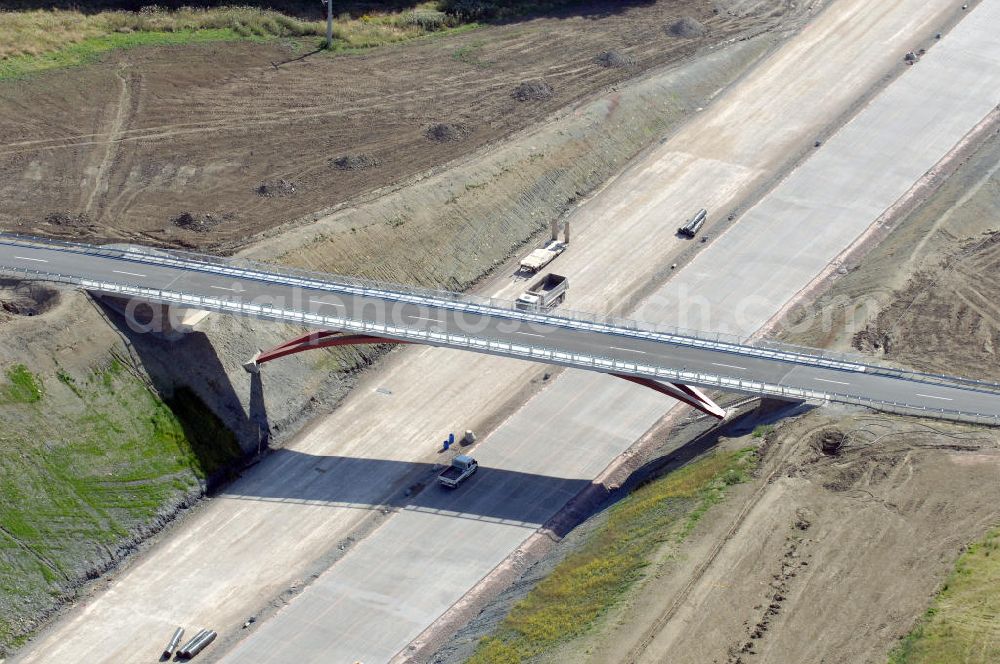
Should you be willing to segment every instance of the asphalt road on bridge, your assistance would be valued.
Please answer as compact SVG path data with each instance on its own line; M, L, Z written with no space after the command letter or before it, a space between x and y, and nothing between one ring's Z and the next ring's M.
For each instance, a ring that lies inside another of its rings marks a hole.
M15 274L27 270L56 273L73 278L137 286L214 299L273 304L296 311L390 324L416 331L427 330L457 333L480 338L666 368L767 383L816 392L895 403L919 412L949 410L1000 418L1000 393L967 385L920 381L866 369L833 368L746 354L751 352L688 346L618 333L519 320L498 309L497 315L483 315L441 307L339 293L337 284L331 281L328 286L304 287L280 282L283 277L275 274L274 280L215 273L212 263L177 266L145 261L140 253L111 256L89 252L85 247L48 246L4 238L0 240L0 270Z

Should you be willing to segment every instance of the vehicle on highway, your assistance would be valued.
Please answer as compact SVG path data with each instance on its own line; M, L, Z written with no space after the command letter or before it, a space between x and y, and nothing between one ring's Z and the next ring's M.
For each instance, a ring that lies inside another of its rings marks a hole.
M515 306L518 310L529 311L545 311L550 310L564 301L568 287L568 280L565 276L549 273L530 286L526 292L517 298Z
M466 455L458 455L452 460L451 465L438 475L438 479L441 485L447 488L456 488L478 470L478 463L473 457Z
M550 240L542 247L534 250L519 262L521 272L537 273L568 248L568 244L554 240Z
M541 270L569 247L570 227L568 220L564 226L564 238L561 243L558 239L558 222L553 219L551 227L551 238L540 248L534 250L519 262L519 271L535 274Z
M707 212L705 209L701 209L688 221L682 226L678 228L677 233L686 237L693 238L705 223L707 216Z

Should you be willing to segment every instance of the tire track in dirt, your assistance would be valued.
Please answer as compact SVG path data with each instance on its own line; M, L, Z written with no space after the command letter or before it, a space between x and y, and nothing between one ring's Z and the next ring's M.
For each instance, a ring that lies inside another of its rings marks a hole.
M105 149L91 188L83 207L85 213L95 218L100 217L100 208L95 211L95 205L103 207L102 203L108 192L111 172L119 152L119 141L114 139L122 133L134 111L135 103L139 100L135 90L141 78L137 73L130 71L127 64L122 64L115 73L120 82L120 95L107 134L112 138L105 143Z
M211 110L216 119L193 122L171 123L132 129L113 125L108 131L55 138L8 142L0 156L29 152L101 145L116 142L142 140L160 140L184 135L231 130L239 132L282 124L291 121L298 122L377 110L385 101L384 92L363 96L353 101L339 100L334 110L328 103L257 113L248 118L245 111L233 112L231 118L218 118L223 109L240 109L246 100L236 98L228 101L222 93ZM560 88L564 90L580 87L594 70L590 61L566 63L542 63L514 72L504 72L499 79L493 76L496 88L506 89L525 79L550 76L564 78ZM691 56L698 45L680 42L664 48L662 44L643 44L622 50L656 63ZM449 89L442 90L437 84L424 88L392 93L397 101L408 98L424 98L428 95L464 97L466 85L481 79L480 70L473 70L453 81ZM753 33L759 27L774 28L774 19L789 10L781 6L765 17L728 21L715 27L720 37L735 37L743 33ZM552 48L552 44L538 44L528 48L499 49L498 54L525 53ZM581 96L573 93L571 101ZM121 80L122 74L120 69L116 74ZM364 85L365 92L371 88Z
M775 460L774 466L764 479L759 481L759 486L745 503L723 536L715 544L708 555L699 564L671 604L660 614L649 628L645 630L639 643L621 660L630 664L637 664L644 653L689 597L718 557L725 545L732 540L750 513L769 489L773 480L785 467L785 462L791 453L791 446L787 446L783 458Z
M0 524L0 532L9 539L17 546L22 549L44 566L60 577L68 581L72 579L52 561L42 554L36 549L29 546L5 527Z

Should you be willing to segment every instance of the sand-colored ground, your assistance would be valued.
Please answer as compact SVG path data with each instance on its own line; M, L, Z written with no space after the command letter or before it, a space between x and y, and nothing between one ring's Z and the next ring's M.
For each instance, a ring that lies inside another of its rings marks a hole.
M553 660L572 655L588 662L716 662L729 664L759 662L879 662L909 629L947 573L963 546L1000 518L997 501L1000 484L1000 438L993 432L852 412L816 412L786 422L766 438L759 477L712 512L688 543L665 553L639 591L609 617L600 635L573 645ZM823 454L817 442L847 433L847 443L835 453ZM726 445L744 445L751 439L732 439Z
M697 50L774 28L794 8L779 0L721 2L717 8L689 0L635 4L595 3L585 11L484 28L461 36L430 38L365 52L334 56L308 52L306 44L217 44L113 52L96 66L43 74L34 79L0 83L0 227L21 232L93 239L130 239L149 243L230 249L265 231L431 169L511 134L561 107L653 67L690 58ZM511 95L518 84L539 79L553 91L522 102ZM704 28L678 37L668 28L685 15ZM622 55L631 66L607 67L596 59L609 50ZM440 123L448 126L428 138L428 130Z

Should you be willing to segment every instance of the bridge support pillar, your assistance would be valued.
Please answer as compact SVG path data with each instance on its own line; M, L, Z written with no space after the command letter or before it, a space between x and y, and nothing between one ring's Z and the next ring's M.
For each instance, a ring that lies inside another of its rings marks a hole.
M141 300L122 298L97 292L91 292L92 296L100 298L107 306L121 314L133 331L143 333L150 332L159 334L169 339L175 339L193 330L202 321L209 316L210 312L202 310L179 307L173 305L152 303Z

